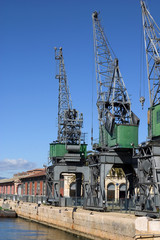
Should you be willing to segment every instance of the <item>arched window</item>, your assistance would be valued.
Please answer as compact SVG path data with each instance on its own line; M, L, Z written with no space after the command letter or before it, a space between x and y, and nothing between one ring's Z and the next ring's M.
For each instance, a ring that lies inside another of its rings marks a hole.
M17 188L17 193L20 197L22 191L21 187L22 187L20 183Z
M119 199L124 199L125 197L126 188L126 184L121 184L119 187Z
M76 197L76 182L72 182L70 185L70 197Z
M107 201L114 201L115 199L115 185L113 183L109 183L111 184L108 184L107 189Z

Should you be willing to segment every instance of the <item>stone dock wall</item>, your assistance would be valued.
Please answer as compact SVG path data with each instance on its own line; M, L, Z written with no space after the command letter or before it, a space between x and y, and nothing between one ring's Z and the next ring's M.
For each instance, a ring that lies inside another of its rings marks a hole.
M42 204L39 206L34 203L20 202L16 202L9 200L4 201L0 198L0 206L8 207L16 211L17 215L20 217L53 227L90 239L103 239L120 240L143 239L153 239L160 240L160 220L153 220L146 217L140 217L138 218L133 215L125 214L121 213L107 212L104 213L100 212L94 212L77 208L75 212L73 208L68 208L48 206Z

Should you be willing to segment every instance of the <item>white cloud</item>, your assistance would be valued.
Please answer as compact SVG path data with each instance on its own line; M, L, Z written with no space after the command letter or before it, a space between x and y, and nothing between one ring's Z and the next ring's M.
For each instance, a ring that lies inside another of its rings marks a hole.
M7 176L12 173L12 174L16 173L20 171L25 171L33 169L36 167L36 164L32 162L30 162L24 159L5 159L0 161L0 173L4 176L6 175Z

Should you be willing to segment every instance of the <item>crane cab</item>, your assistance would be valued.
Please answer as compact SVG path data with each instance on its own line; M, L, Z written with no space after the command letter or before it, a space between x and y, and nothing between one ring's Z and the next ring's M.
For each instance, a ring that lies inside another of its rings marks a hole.
M148 135L149 139L156 139L160 138L160 104L158 104L148 109Z
M114 147L115 148L132 148L133 146L136 147L138 146L138 126L133 124L134 125L119 124L115 124L114 129L112 134L109 134L103 126L102 127L100 131L100 142L99 144L104 146L104 145L110 148Z

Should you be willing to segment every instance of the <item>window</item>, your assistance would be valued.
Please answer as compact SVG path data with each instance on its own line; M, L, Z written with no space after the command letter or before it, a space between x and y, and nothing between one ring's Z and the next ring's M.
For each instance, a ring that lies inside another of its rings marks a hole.
M116 138L116 132L117 130L116 125L113 130L113 132L111 138L112 140Z
M120 199L124 199L125 197L126 189L126 185L125 184L121 184L119 188L119 197Z
M35 185L33 181L32 184L32 195L35 195Z
M157 111L157 123L160 123L160 111Z
M107 201L114 201L115 199L115 185L111 183L109 185L108 183L107 190Z
M46 195L46 183L47 182L43 181L43 195Z
M76 189L77 185L76 187L76 182L72 182L70 185L70 197L77 197L76 194Z
M30 184L28 181L27 189L27 193L29 196L29 192Z
M40 195L40 181L38 181L37 184L37 194Z
M23 195L25 195L25 183L23 183Z

